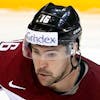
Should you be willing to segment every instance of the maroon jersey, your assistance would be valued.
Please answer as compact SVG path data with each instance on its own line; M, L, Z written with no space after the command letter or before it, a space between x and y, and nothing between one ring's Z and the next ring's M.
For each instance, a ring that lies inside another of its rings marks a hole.
M22 41L15 41L11 42L4 42L0 43L0 82L1 86L10 91L13 93L14 93L27 100L100 100L100 66L89 60L83 57L82 56L82 60L86 62L89 68L87 73L81 81L79 85L79 87L76 93L72 95L62 95L58 94L47 87L44 87L39 83L34 71L34 65L31 59L26 59L28 58L23 57L22 52Z

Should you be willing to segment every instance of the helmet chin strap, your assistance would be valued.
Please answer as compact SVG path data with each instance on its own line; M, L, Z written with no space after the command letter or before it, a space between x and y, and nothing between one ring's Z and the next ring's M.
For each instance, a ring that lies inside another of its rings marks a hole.
M55 83L56 83L62 80L69 75L72 71L78 69L76 68L80 65L81 59L81 52L79 50L78 54L79 52L79 59L78 64L74 66L72 62L73 55L70 56L70 60L72 68L71 69L69 72L70 73L67 73L62 77L54 82Z
M79 60L77 65L74 66L72 62L73 55L71 55L70 59L72 67L71 71L72 70L73 70L77 68L80 64L81 60L81 52L79 51L77 52L76 52L79 56Z

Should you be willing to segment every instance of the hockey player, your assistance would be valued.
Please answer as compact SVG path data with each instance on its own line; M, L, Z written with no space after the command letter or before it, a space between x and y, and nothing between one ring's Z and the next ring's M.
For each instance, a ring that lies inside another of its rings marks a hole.
M35 16L32 21L28 26L27 32L23 41L22 43L22 40L10 42L2 42L0 45L0 81L1 87L6 93L10 99L11 100L66 100L100 100L100 66L86 58L82 57L81 54L79 47L80 45L80 38L82 31L78 14L77 13L72 6L65 7L56 5L49 3L49 4L40 9Z

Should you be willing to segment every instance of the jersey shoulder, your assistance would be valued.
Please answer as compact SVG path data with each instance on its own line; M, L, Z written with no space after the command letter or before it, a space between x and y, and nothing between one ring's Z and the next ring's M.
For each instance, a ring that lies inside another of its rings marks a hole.
M32 63L32 61L24 57L22 53L22 41L24 40L17 40L15 41L5 42L1 42L0 45L0 81L5 79L6 81L7 77L12 77L15 73L15 72L18 73L21 69L23 66L25 70L25 66L30 66ZM14 75L16 76L18 74Z
M16 41L2 42L0 44L0 64L2 68L6 63L7 63L14 60L14 58L18 59L16 55L21 55L19 54L23 55L21 54L22 52L22 40L16 40Z
M15 55L20 55L21 54L22 56L22 46L23 40L15 40L15 41L1 42L0 43L0 63L1 61L0 65L1 64L6 61L6 62L12 59L12 57L16 57L14 56L18 57ZM4 61L4 59L5 59L5 60Z
M16 51L17 49L21 48L22 42L24 40L17 40L13 41L9 41L5 42L5 41L0 42L0 55L10 52L8 53L12 52L11 53Z
M22 97L28 97L26 96L30 93L26 90L29 90L32 91L33 89L33 93L35 91L35 87L34 82L36 78L33 81L33 77L35 77L34 68L33 70L34 66L34 65L31 59L25 58L22 53L22 41L24 40L17 41L5 42L1 42L0 47L0 83L2 87L6 88L6 89L11 91L16 94L20 95ZM11 84L15 84L17 86L23 87L26 89L24 90L22 90L17 88L11 87L10 83ZM23 91L23 95L20 91L20 90Z

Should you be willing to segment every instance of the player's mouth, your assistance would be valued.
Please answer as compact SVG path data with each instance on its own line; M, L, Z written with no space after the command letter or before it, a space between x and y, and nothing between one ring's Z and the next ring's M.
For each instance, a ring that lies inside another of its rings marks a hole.
M38 73L38 77L41 79L44 79L51 76L50 74L40 73Z

